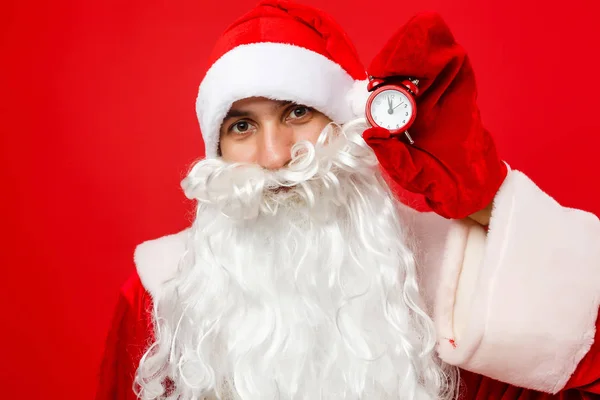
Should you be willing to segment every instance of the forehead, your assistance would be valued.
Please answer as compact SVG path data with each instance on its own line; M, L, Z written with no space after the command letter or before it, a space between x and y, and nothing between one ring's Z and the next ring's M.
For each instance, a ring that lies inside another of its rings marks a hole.
M277 108L294 103L291 101L276 100L263 97L250 97L235 101L232 105L230 109L234 109L263 108Z
M250 97L234 102L223 119L222 123L231 118L249 117L250 118L260 118L263 116L270 116L274 114L279 114L284 109L285 109L291 105L297 104L291 101L276 100L263 97Z
M282 108L293 103L289 101L274 100L262 97L251 97L234 102L223 119L223 122L231 118L250 117L256 118L261 116L274 114L280 112Z

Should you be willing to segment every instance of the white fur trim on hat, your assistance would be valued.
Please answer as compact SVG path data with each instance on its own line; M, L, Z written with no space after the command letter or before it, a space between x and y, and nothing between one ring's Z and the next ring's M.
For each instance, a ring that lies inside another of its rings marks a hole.
M362 109L355 100L350 101L349 94L354 87L353 93L350 97L356 97L359 86L354 88L355 80L338 64L324 56L304 48L288 44L264 42L238 46L225 54L214 63L208 71L200 86L196 104L196 110L205 144L207 158L214 158L217 154L220 126L232 103L241 99L258 96L278 100L286 100L312 107L323 113L337 123L344 123L354 118L364 115L364 104ZM365 85L363 105L368 95Z

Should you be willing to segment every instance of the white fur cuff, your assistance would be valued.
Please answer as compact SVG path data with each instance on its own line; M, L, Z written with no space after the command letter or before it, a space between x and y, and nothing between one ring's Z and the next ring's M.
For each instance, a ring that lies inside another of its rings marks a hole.
M436 310L453 309L453 313L440 313L449 317L436 319L442 337L438 350L442 359L451 364L513 385L550 393L555 393L565 386L571 375L592 344L600 299L600 223L597 217L587 212L562 207L520 172L511 171L497 194L487 239L481 243L479 234L473 235L483 249L474 259L481 261L466 263L459 282L455 275L455 287L471 292L466 296L437 298ZM455 263L464 263L469 257L465 253L471 224L458 221L450 231L443 269L461 270ZM454 340L444 340L444 335L450 335Z

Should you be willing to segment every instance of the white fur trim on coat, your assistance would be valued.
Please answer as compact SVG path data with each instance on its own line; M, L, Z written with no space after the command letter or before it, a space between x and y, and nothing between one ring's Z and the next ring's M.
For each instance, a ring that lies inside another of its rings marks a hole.
M134 260L139 277L145 289L154 297L160 292L161 285L174 276L178 268L179 261L185 252L186 240L189 229L177 233L141 243L136 248L134 254Z
M438 350L441 358L451 364L514 385L554 394L562 389L593 342L600 298L600 222L595 215L582 211L563 207L543 192L521 172L513 171L508 176L495 198L492 216L486 241L481 240L483 229L469 222L455 221L449 231L442 270L459 274L445 278L459 289L455 296L436 296L435 319L441 338ZM474 240L478 245L469 245Z
M196 104L196 112L204 139L207 158L214 158L217 154L220 127L233 102L241 99L258 96L278 100L291 101L315 108L339 124L364 115L364 102L362 109L354 104L360 104L360 100L349 103L348 94L354 87L355 81L340 65L320 54L294 45L268 42L242 45L231 50L216 61L209 69L200 86ZM365 82L363 95L365 104L368 96ZM357 98L356 87L352 96Z

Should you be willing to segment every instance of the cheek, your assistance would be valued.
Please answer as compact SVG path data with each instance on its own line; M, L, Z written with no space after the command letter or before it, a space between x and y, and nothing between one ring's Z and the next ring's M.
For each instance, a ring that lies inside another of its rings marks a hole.
M220 141L221 158L228 162L238 162L251 163L255 162L256 148L255 141L249 139L241 141L229 139L222 137Z
M323 116L319 116L321 117L315 118L308 123L300 126L295 129L296 137L296 142L302 140L307 140L314 144L317 140L324 129L331 121L327 118Z

